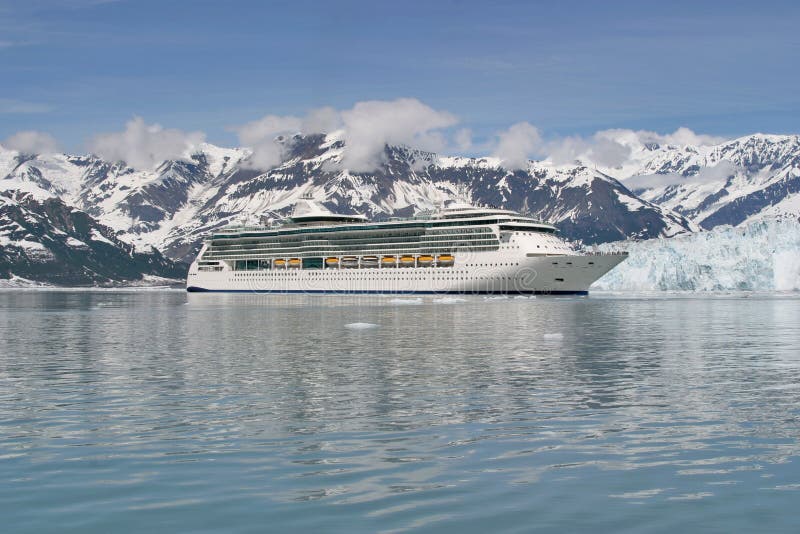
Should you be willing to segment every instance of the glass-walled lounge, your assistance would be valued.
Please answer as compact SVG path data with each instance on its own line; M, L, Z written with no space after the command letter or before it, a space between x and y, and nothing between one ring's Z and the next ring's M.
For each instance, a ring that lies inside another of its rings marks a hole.
M212 239L202 259L207 260L252 260L296 257L301 258L335 257L348 255L361 256L391 254L397 255L408 254L430 254L453 253L457 251L476 251L499 250L499 238L489 227L474 228L450 229L421 231L375 232L354 232L342 231L322 238L318 235L302 236L284 236L253 238L249 237L218 239Z
M444 253L436 255L420 254L422 255L342 256L291 258L277 258L270 260L235 260L230 263L232 270L237 271L292 270L299 269L307 270L334 269L340 270L359 269L387 269L453 267L456 257L452 254Z

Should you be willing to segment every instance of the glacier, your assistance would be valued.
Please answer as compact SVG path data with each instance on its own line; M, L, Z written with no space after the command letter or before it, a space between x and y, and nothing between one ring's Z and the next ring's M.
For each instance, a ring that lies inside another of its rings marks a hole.
M629 252L629 258L596 282L591 290L623 291L800 291L800 220L792 218L759 219L739 227L722 226L706 231L686 236L604 244L598 248L603 251L623 249Z

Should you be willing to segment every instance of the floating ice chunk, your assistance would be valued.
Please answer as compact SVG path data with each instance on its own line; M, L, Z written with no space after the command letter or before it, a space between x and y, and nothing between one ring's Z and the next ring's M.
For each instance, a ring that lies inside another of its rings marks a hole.
M551 333L547 333L542 336L546 340L551 340L553 341L558 340L562 340L564 336L563 335L562 333L558 332L555 332Z
M354 330L363 330L367 329L376 328L379 326L378 324L362 322L357 322L355 323L351 323L344 325L346 328Z
M419 305L423 303L422 298L404 299L396 298L389 301L390 304L401 305Z
M527 295L518 295L513 297L516 300L527 300L533 299L537 298L533 295L525 296Z
M501 295L497 296L485 296L484 299L487 300L507 300L508 298L508 296L504 295Z
M631 499L644 499L654 497L662 493L665 490L658 488L645 490L627 492L619 494L612 494L608 496L612 498Z
M466 302L466 299L454 297L441 297L443 298L434 299L433 303L442 304L452 304L457 303Z
M689 493L681 495L673 496L667 498L667 500L687 501L694 500L698 500L715 495L711 492L698 492L696 493Z

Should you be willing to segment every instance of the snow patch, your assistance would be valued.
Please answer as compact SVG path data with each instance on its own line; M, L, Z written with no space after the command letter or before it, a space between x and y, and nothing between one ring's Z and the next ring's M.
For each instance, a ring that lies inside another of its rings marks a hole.
M91 234L91 240L101 242L114 246L116 245L111 241L105 237L96 229L92 229Z
M51 256L50 250L41 243L24 239L15 241L10 240L6 237L0 236L0 246L8 246L21 248L32 253L45 256Z
M76 248L89 248L87 244L84 242L73 237L69 237L66 241L66 244L71 247Z

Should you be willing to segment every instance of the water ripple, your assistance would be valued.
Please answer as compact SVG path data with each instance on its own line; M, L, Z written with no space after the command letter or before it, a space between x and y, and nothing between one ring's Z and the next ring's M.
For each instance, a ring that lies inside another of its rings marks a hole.
M219 295L187 295L175 292L0 292L0 511L14 532L70 531L223 530L377 531L618 531L666 532L703 524L713 531L796 532L795 501L800 485L800 366L797 298L700 298L478 299L414 299L414 306L399 306L394 298ZM381 325L361 332L344 326Z

